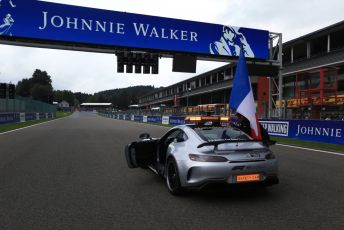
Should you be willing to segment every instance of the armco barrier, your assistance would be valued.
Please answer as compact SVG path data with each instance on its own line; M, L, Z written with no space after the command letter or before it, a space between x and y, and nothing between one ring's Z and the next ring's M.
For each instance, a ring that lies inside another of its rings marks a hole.
M25 116L25 120L27 121L36 120L36 113L26 113Z
M19 113L1 113L0 116L0 124L12 123L16 122L20 122L20 118Z
M48 118L52 118L54 117L54 113L34 113L30 112L32 113L0 113L0 124L5 124L12 123L29 121L36 120L44 119Z
M162 117L160 116L148 116L147 118L147 122L152 123L162 123Z
M262 125L268 132L272 136L290 138L304 140L309 141L313 141L344 145L344 121L311 120L259 120ZM134 116L135 121L166 124L175 125L181 125L185 124L185 117L177 116ZM126 119L127 116L129 121L132 116L119 115L117 119Z
M143 116L134 116L134 121L137 121L142 122L143 120Z
M39 119L45 119L46 118L46 114L44 113L39 113Z

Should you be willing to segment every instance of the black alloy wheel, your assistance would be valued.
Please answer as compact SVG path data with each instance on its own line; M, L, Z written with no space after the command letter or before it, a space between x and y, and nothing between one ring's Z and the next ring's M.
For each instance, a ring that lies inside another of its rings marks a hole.
M176 164L174 159L170 158L167 164L167 170L166 181L167 187L170 193L174 195L181 195L183 192L183 190L180 184L180 180Z

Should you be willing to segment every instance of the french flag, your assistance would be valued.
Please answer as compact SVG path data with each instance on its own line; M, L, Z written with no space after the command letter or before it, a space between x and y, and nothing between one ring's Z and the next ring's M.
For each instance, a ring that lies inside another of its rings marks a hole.
M255 105L253 93L249 76L248 75L248 71L246 62L244 54L241 48L241 50L235 74L234 80L230 97L229 105L232 110L242 115L247 118L250 123L251 131L251 137L256 140L262 140L260 128L257 117L256 112L256 105Z

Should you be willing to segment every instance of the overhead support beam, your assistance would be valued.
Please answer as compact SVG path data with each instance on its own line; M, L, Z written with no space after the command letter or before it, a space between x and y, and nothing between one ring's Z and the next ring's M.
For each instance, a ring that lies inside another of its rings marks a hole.
M282 44L282 33L274 33L270 32L269 48L270 50L270 60L276 61L276 66L277 74L270 75L269 81L269 106L268 117L269 119L273 118L277 118L282 119L284 114L282 111L283 92L282 63L282 53L283 49ZM278 104L277 102L278 99Z

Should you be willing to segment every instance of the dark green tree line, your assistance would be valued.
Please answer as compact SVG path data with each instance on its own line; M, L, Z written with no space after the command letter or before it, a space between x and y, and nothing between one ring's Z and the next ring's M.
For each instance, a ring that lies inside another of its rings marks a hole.
M72 106L77 106L85 102L104 103L112 103L116 108L121 109L126 109L129 105L134 104L138 104L140 97L153 91L156 90L153 86L136 86L125 88L108 90L99 92L94 94L90 94L79 92L74 93L69 90L53 90L51 76L47 72L36 69L33 74L31 78L25 78L18 82L16 87L16 91L17 95L24 97L30 97L30 98L48 103L52 103L54 101L59 103L64 100L68 102Z
M46 71L42 71L38 69L36 69L33 74L31 78L25 79L23 79L17 83L16 90L16 94L20 96L26 97L30 97L33 99L41 101L48 103L52 103L53 99L53 90L51 77Z

